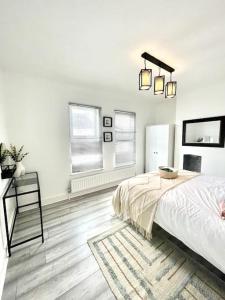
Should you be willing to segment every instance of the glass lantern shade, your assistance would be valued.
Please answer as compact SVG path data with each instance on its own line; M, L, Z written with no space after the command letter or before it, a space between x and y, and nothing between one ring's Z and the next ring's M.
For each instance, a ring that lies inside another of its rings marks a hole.
M177 82L175 81L169 81L171 82L167 82L166 86L165 97L168 98L174 98L176 96Z
M140 73L139 74L139 90L149 90L152 85L152 70L150 69L141 69Z
M165 81L165 77L164 75L162 76L156 76L154 79L154 94L156 95L165 93L164 92Z

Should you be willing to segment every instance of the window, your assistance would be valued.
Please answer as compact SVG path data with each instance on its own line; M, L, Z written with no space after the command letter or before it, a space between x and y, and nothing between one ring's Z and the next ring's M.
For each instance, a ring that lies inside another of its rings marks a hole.
M115 111L115 166L120 166L132 164L136 163L136 141L135 143L136 137L136 126L135 121L136 117L135 113L129 112L119 111Z
M89 171L103 168L102 142L101 121L101 108L83 105L77 104L70 104L70 128L71 150L72 173L76 173Z

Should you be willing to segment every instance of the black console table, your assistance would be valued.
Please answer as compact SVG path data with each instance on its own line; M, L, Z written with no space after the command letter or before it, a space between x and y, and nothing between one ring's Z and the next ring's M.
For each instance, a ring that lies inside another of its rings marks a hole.
M38 238L42 238L42 243L44 242L43 225L42 213L41 198L40 188L38 174L37 172L30 172L18 178L12 178L8 184L6 191L3 196L3 203L6 235L7 239L8 255L11 256L11 248L18 246L25 243ZM34 236L16 243L13 243L13 234L17 216L20 212L20 208L25 207L32 205L38 205L39 210L40 214L40 234ZM7 213L7 201L12 201L12 197L16 199L16 209L14 218L11 232L9 232L8 218ZM37 201L22 205L19 205L19 196L30 194L37 193L38 199Z

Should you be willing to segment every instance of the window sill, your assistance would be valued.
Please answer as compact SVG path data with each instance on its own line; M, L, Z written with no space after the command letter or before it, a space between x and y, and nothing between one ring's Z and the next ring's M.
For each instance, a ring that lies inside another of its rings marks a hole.
M104 170L104 168L100 169L95 169L97 170L83 172L77 173L72 173L70 174L70 178L76 178L80 177L79 178L95 175L102 173L105 171L105 172L110 171L116 170L129 168L131 167L135 167L136 165L136 163L131 163L131 164L116 166L112 169L110 170Z
M71 173L70 176L71 178L84 177L85 177L98 174L103 172L105 170L102 168L100 169L99 169L88 171L76 173Z
M132 163L130 164L115 166L114 167L113 169L115 170L118 169L122 169L136 166L136 163Z

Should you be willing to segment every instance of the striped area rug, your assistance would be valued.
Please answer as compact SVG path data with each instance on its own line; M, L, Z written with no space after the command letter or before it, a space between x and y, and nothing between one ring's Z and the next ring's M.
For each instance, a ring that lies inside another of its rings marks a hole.
M225 299L225 283L195 262L185 253L174 245L162 234L158 234L150 241L146 240L130 226L124 223L112 229L89 240L88 243L109 285L113 293L117 299L155 299L159 300L170 299Z

